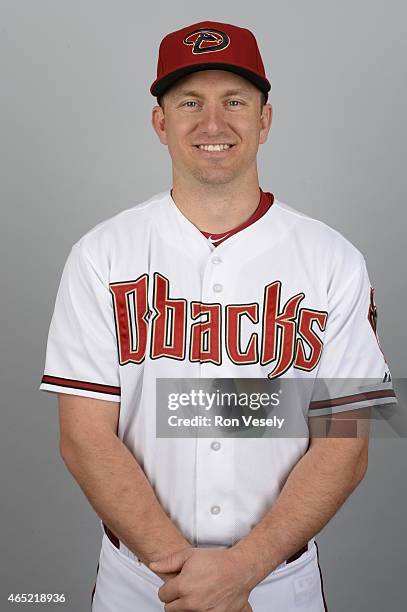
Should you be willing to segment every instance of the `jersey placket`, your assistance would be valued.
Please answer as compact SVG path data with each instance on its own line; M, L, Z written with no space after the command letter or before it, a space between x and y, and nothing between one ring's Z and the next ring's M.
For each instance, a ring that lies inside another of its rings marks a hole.
M235 444L233 438L224 438L198 437L196 452L196 532L197 546L231 546L235 540L235 517L234 492L236 488L234 462ZM225 284L227 280L224 263L225 255L221 244L210 255L204 270L202 285L202 302L210 304L216 303L221 305L221 333L224 333L223 325L225 298ZM221 377L222 367L211 362L200 362L200 377L206 379L213 379L212 388L216 391L216 379ZM225 355L221 355L221 360L225 360Z

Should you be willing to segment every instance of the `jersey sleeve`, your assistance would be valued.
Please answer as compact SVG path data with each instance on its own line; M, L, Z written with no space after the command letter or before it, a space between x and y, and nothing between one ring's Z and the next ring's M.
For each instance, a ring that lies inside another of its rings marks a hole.
M64 393L120 402L120 386L119 367L114 318L111 295L108 284L97 270L80 240L72 248L65 263L60 282L48 334L44 372L39 389L46 391Z
M377 308L374 302L374 290L370 281L364 258L360 255L361 263L345 282L332 281L328 289L328 315L321 358L309 409L309 416L319 416L378 405L397 403L391 380L391 373L381 348L377 331Z

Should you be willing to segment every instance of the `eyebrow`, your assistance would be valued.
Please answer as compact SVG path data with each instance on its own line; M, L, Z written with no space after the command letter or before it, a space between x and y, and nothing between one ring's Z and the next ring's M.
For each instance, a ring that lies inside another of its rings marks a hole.
M194 90L182 90L177 93L174 92L174 96L177 100L178 98L191 96L192 97L206 97L198 92ZM224 92L223 97L235 95L248 95L249 93L247 89L243 88L233 88Z

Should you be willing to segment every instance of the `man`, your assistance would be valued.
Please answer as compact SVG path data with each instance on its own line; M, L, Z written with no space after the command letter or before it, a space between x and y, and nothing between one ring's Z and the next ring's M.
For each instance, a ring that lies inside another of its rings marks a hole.
M265 143L272 123L272 106L267 102L270 87L255 38L249 30L217 22L201 22L169 34L161 41L157 72L151 91L160 103L152 111L152 126L172 158L173 188L98 224L74 245L64 268L48 337L45 371L40 389L58 392L62 457L99 516L104 533L92 606L94 612L204 611L317 612L327 609L323 594L315 537L359 484L367 469L368 436L321 437L312 426L301 436L267 437L157 435L163 406L157 399L157 379L251 379L260 380L375 379L367 392L318 395L314 389L298 413L318 416L362 413L370 405L394 401L387 364L378 342L373 294L362 254L335 230L292 209L260 189L256 161L259 145Z

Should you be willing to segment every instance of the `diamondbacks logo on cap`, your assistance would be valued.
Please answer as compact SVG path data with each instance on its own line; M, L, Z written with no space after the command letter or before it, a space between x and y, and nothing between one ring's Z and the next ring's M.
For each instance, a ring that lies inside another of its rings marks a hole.
M199 29L190 33L184 38L183 43L187 45L192 45L192 54L199 54L213 52L222 50L229 46L230 42L229 36L225 33L221 31L212 29Z

